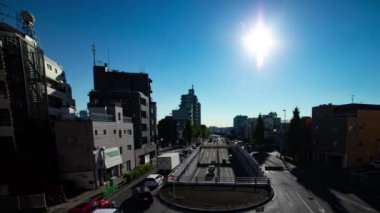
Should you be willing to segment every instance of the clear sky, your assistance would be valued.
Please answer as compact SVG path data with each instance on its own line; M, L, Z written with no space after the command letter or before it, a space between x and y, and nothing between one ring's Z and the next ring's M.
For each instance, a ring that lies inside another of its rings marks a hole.
M195 92L202 105L202 124L231 127L234 116L240 114L256 117L260 112L265 114L273 110L283 117L283 109L287 109L287 119L296 105L300 108L301 116L311 116L311 106L330 103L337 104L351 103L351 94L355 95L354 101L371 104L380 104L380 1L376 0L360 1L253 1L209 0L189 1L179 0L125 1L87 0L79 1L1 0L7 7L0 7L2 12L11 13L18 10L29 10L36 18L35 29L41 46L49 57L58 62L64 67L68 81L72 87L78 110L85 109L88 101L88 93L93 87L91 44L95 43L97 52L96 59L108 63L108 49L111 68L131 72L139 72L143 70L148 73L153 81L153 99L158 103L158 120L170 114L172 109L178 108L181 94L186 93L193 83ZM242 45L242 38L258 21L260 16L276 39L276 45L268 55L263 65L258 67L255 60ZM16 23L9 19L2 19L12 24Z

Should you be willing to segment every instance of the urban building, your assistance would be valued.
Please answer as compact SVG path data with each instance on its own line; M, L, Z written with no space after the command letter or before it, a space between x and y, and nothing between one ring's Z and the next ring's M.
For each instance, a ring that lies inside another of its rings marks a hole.
M110 182L117 181L117 178L127 173L135 167L133 127L132 119L129 117L124 117L123 110L119 105L104 107L95 107L89 109L89 116L85 117L72 114L63 115L60 120L56 121L55 133L61 180L65 183L72 182L76 188L93 189Z
M121 104L124 115L132 118L134 134L135 162L136 166L142 165L150 162L152 158L156 155L156 140L157 136L156 123L156 103L152 101L151 95L152 91L150 85L152 81L146 73L131 73L116 71L109 71L106 63L104 66L94 66L94 90L90 91L89 95L90 101L88 105L90 107L101 107L113 104Z
M315 163L336 167L355 167L369 164L373 160L380 159L380 105L358 104L335 105L329 104L327 105L322 105L312 108L312 116L313 124L311 132L311 142L308 153L311 160Z
M248 140L249 134L250 134L248 122L248 116L242 115L238 115L234 117L233 122L234 134L236 135L237 139L245 141Z
M185 139L184 135L184 131L186 126L186 122L189 121L193 124L201 125L201 105L198 101L198 99L195 93L193 86L191 87L193 88L189 89L188 94L185 94L181 96L181 102L179 106L179 109L175 110L172 111L172 115L177 124L177 137L181 142Z
M24 11L21 13L22 19L22 29L17 29L6 23L0 23L0 144L2 146L0 159L4 162L14 162L2 168L10 175L1 175L0 180L0 185L8 187L11 194L28 193L41 190L39 183L54 183L58 180L57 160L54 141L54 118L63 110L59 107L65 107L64 112L75 108L75 102L71 97L71 87L67 84L64 72L60 66L45 55L34 38L33 22L35 18L29 13Z
M49 114L51 117L55 117L59 116L63 113L61 108L63 108L70 113L74 113L75 109L75 102L72 97L72 90L70 84L67 83L65 73L61 65L51 59L45 55L44 57L44 61L46 80L48 100L49 109Z

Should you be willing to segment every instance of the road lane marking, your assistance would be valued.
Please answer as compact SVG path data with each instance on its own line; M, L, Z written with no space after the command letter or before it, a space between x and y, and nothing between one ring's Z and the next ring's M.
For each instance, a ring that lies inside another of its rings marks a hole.
M304 199L300 196L298 192L296 192L297 195L305 205L311 213L314 213L312 210L307 204Z
M288 201L289 206L293 207L294 205L294 203L287 192L285 192L286 197L288 198L289 202Z
M313 199L313 201L317 204L319 212L323 213L326 211L324 209L317 200Z

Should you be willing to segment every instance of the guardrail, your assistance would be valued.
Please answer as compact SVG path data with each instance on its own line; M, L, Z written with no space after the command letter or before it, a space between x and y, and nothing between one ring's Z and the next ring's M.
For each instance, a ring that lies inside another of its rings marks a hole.
M32 195L12 196L0 197L0 212L5 212L13 210L23 210L42 209L46 209L47 207L45 196L45 194L36 194Z
M177 177L175 178L179 179L185 171L187 167L191 164L197 154L199 154L199 152L200 148L198 146L185 160L181 163L170 173L169 173L168 177Z
M252 186L256 186L260 185L261 186L270 185L270 179L266 177L206 177L208 176L203 177L199 177L197 176L193 177L187 176L183 176L180 178L173 176L172 176L168 178L167 182L170 183L190 184L203 185L215 184L218 185L239 185Z

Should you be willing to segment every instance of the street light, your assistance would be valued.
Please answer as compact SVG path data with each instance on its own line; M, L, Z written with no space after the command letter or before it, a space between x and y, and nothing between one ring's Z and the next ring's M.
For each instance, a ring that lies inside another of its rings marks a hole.
M283 129L283 140L281 144L280 145L280 157L282 156L283 148L284 143L285 143L286 127L286 111L287 110L283 109L284 115L284 119L283 126L284 124Z

